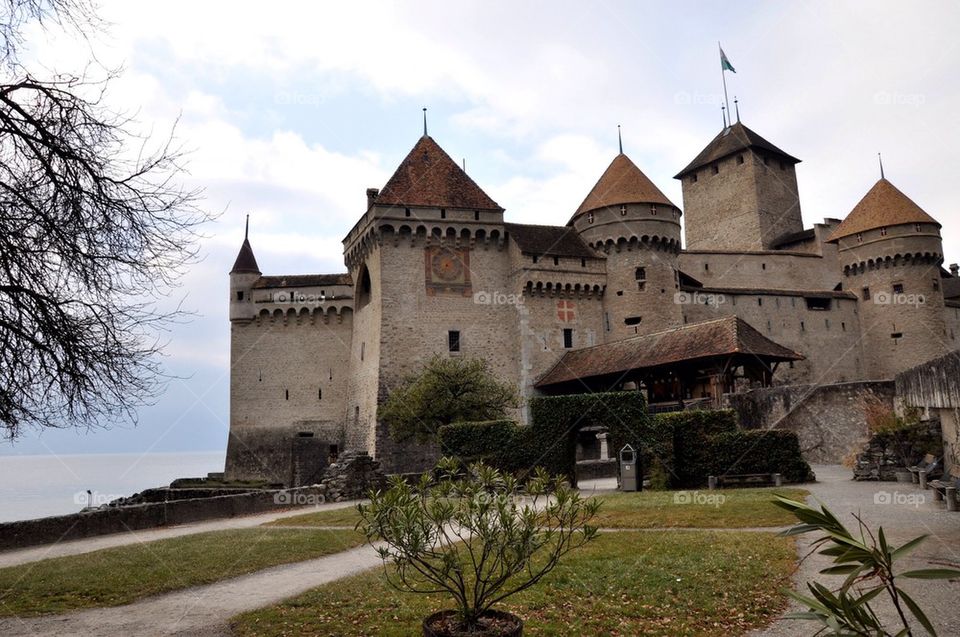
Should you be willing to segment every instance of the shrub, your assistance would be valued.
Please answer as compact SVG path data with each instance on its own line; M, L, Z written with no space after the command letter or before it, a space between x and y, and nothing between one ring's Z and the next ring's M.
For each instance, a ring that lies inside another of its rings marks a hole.
M787 594L805 606L806 610L787 615L787 619L809 620L821 624L816 634L887 637L913 636L914 629L907 617L908 611L929 635L936 636L936 631L919 604L898 584L903 578L929 580L958 578L960 570L949 568L936 568L902 571L897 567L899 561L923 542L927 536L919 536L898 547L888 543L882 526L873 532L858 515L859 533L854 533L847 529L831 511L821 504L819 509L777 495L774 504L794 514L800 520L797 525L781 534L791 536L817 531L825 534L812 542L812 551L832 558L833 566L820 571L824 575L847 575L840 589L832 589L818 582L807 583L810 597L787 590ZM882 593L896 610L899 621L890 617L882 620L870 603Z
M522 494L515 478L482 464L473 465L462 475L458 461L444 458L437 468L437 481L426 475L414 487L394 477L387 491L370 493L370 504L357 505L362 519L359 525L371 544L383 542L377 549L383 561L388 581L398 589L418 593L445 593L454 599L459 625L457 634L478 632L495 604L536 584L555 567L562 556L596 538L598 529L588 525L600 506L598 499L584 499L564 481L540 471L528 482Z
M670 474L672 486L684 488L700 486L705 483L707 474L702 473L702 467L710 464L715 452L712 448L712 440L716 435L737 431L738 427L735 411L730 410L698 410L661 414L655 417L656 427L664 438L669 437L672 443Z
M701 484L710 475L769 473L781 473L788 482L810 482L814 477L809 465L803 460L797 435L793 432L776 430L767 431L757 430L739 430L720 434L712 438L709 444L709 458L703 463L691 468L700 475Z
M497 465L496 461L499 455L513 444L517 426L512 420L491 420L493 421L459 422L441 427L438 434L442 454L456 457L465 463L469 463L482 460Z

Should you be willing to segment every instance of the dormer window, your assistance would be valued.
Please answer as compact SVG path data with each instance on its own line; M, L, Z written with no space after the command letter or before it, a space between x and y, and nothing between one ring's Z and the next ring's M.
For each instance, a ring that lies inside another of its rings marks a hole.
M587 222L590 224L594 223L594 215L592 212L588 212L590 213L587 213Z

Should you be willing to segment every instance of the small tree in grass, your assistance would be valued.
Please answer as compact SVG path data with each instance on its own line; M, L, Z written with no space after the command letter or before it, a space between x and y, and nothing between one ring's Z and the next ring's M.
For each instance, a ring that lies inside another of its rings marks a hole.
M370 543L384 542L378 549L390 584L399 590L420 593L447 593L453 600L457 610L437 613L424 622L434 634L477 634L522 625L516 617L493 611L493 606L511 596L535 585L556 566L563 556L597 537L597 529L588 524L599 508L600 501L584 499L564 481L539 470L523 490L514 477L482 464L471 465L464 475L455 459L441 459L433 477L426 475L413 487L398 477L392 478L388 490L371 494L370 503L357 506L363 520L358 524Z
M888 544L882 526L875 534L857 517L860 527L858 536L851 532L823 505L818 509L777 495L774 504L793 513L802 523L782 533L788 536L820 531L826 534L814 542L812 550L833 558L834 566L820 571L826 575L847 575L846 579L836 592L819 583L807 583L810 597L788 591L789 595L806 607L806 611L787 615L791 619L812 620L823 626L816 634L850 637L912 637L914 633L907 616L908 612L930 635L937 636L933 626L915 600L899 587L898 578L927 579L947 579L960 577L960 570L949 568L925 569L895 572L895 562L918 546L927 536L919 536L898 547ZM869 602L885 593L895 609L902 627L891 629L885 627Z
M392 391L378 413L380 419L389 425L392 435L401 439L416 437L421 440L432 439L441 426L455 422L493 420L502 418L508 409L518 406L516 391L510 386L499 382L490 370L486 360L470 358L449 358L437 355L430 360L421 373L408 379Z

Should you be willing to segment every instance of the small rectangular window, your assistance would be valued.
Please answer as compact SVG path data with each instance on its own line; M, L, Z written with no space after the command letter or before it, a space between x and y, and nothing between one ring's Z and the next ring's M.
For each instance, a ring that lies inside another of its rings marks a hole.
M456 330L450 330L448 333L448 348L449 352L460 352L461 347L460 336L460 332Z
M239 301L243 301L244 299L244 292L242 291L237 291L237 300Z
M870 300L871 296L869 287L863 287L862 292L862 299L865 300Z
M555 256L553 258L553 264L556 266L560 265L559 264L559 257Z
M538 256L534 255L532 257L532 263L536 264L537 262L538 264Z
M643 281L647 279L645 267L638 267L635 271L635 279L639 281Z
M624 319L625 325L630 326L634 326L639 325L642 321L642 317L638 316L634 316L632 317L628 317Z
M714 163L711 168L712 170L712 174L716 175L717 174L719 173L719 165L716 163Z
M742 154L739 154L737 157L737 163L738 165L742 165L744 162L744 158Z
M808 310L815 311L827 311L831 309L832 301L830 298L808 298L805 299Z
M690 178L691 183L695 183L699 180L698 179L697 173L693 173L691 176L691 180Z
M474 217L475 221L479 221L480 219L480 213L479 211L475 211L474 213Z
M899 332L897 332L891 334L891 338L895 339L899 339L903 337L903 334Z
M441 219L446 219L446 211L443 207L442 209L441 207L440 212Z
M573 330L570 328L563 328L563 347L566 349L571 349L573 346Z
M932 282L932 286L934 291L939 291L940 289L940 284L938 279L934 279Z
M704 263L704 271L709 271L709 265L708 263Z
M586 258L581 258L581 267L586 267Z
M904 285L899 283L893 285L893 293L896 294L903 294L904 292Z
M883 236L887 236L888 232L888 229L885 227L881 227L880 230L880 235Z

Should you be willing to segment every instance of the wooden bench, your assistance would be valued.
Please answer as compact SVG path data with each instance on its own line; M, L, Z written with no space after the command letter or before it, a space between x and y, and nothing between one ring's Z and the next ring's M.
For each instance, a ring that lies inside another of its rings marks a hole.
M939 467L940 459L931 454L926 454L925 458L917 465L906 468L913 474L913 482L920 485L921 488L926 488L927 481Z
M782 474L776 473L764 473L760 474L730 474L718 476L708 476L708 484L710 489L721 487L739 486L743 487L764 486L782 486L783 483Z
M930 481L928 484L934 490L934 500L937 501L945 500L947 511L956 511L960 510L960 503L957 498L957 493L960 488L960 466L955 466L951 468L949 475L937 480Z

